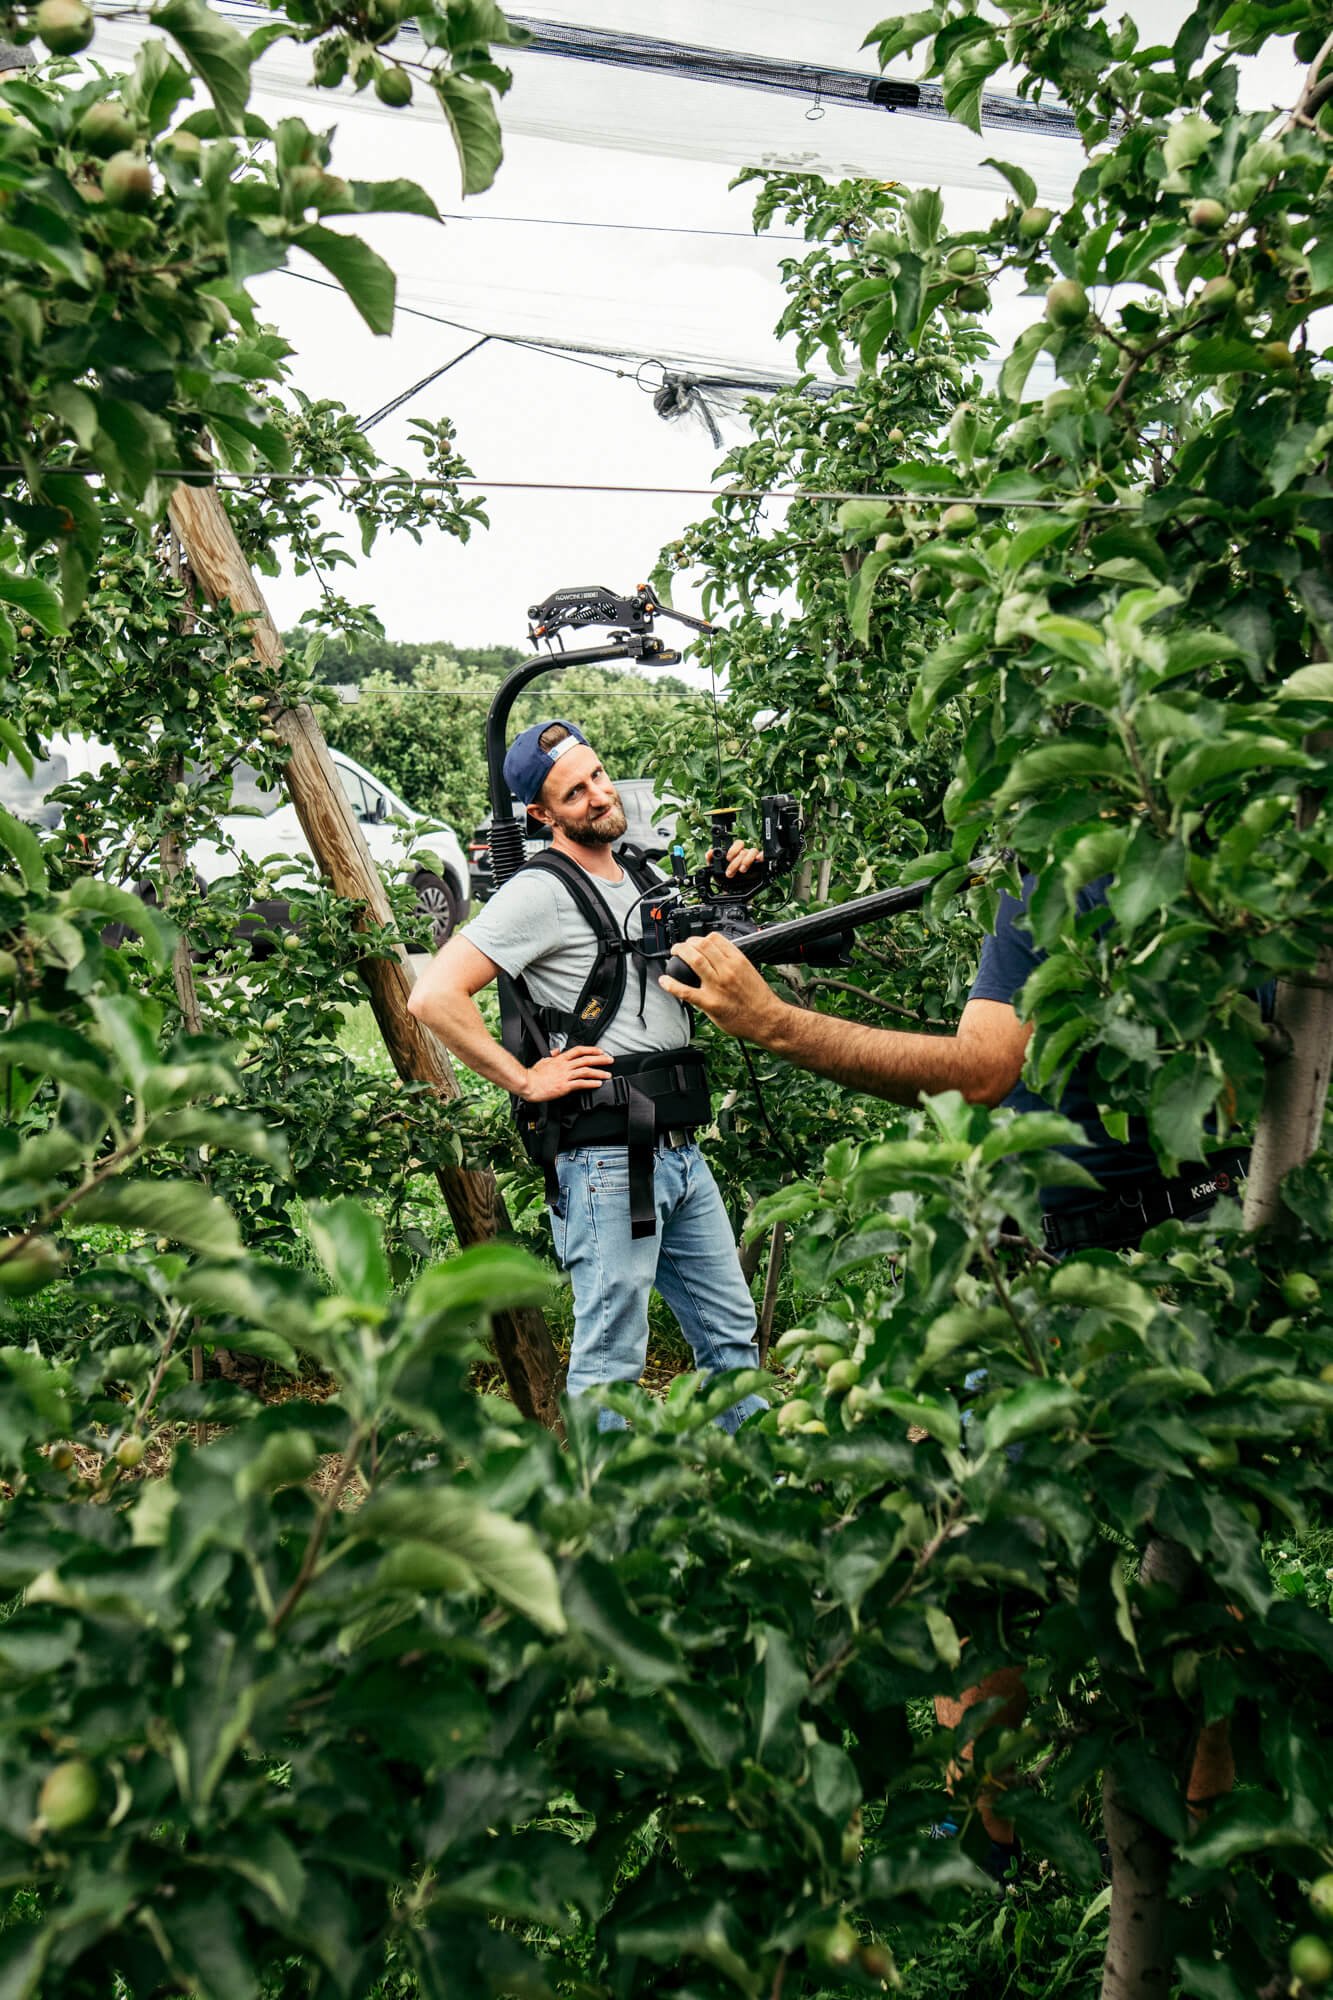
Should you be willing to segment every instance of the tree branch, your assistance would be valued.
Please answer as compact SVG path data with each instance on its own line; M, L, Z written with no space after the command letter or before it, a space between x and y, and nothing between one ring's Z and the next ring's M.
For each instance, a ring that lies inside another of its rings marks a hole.
M325 1495L308 1539L296 1577L269 1619L269 1630L275 1633L280 1630L313 1580L323 1546L346 1489L357 1472L360 1455L366 1444L370 1427L362 1424L353 1434L338 1474Z

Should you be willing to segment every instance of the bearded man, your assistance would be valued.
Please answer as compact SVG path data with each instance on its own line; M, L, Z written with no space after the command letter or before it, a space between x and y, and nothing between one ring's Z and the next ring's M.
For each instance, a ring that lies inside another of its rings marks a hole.
M571 1397L605 1383L638 1381L646 1360L649 1295L654 1286L670 1306L700 1367L709 1373L757 1366L756 1314L722 1198L694 1137L710 1116L702 1055L692 1047L689 1009L659 987L656 966L634 949L643 929L638 908L659 878L640 858L619 859L612 847L627 829L617 789L579 728L556 719L523 730L506 755L503 776L532 818L552 828L551 846L500 887L475 920L446 943L413 991L409 1006L466 1066L510 1093L528 1152L543 1164L556 1254L571 1280L575 1316L567 1383ZM499 979L504 1039L489 1031L474 996ZM718 1418L729 1431L767 1405L750 1394ZM760 857L737 841L727 853L727 874L742 874ZM622 1426L622 1418L604 1408L598 1418L602 1429Z

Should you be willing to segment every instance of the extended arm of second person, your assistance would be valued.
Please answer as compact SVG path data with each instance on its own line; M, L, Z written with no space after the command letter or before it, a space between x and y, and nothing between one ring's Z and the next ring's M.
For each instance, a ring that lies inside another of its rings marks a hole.
M967 1003L953 1035L935 1035L872 1027L784 1003L771 991L758 971L728 939L716 934L682 941L674 948L702 982L696 990L663 975L662 988L709 1015L724 1031L752 1041L796 1064L852 1088L912 1106L921 1095L957 1089L971 1102L997 1105L1018 1082L1031 1030L1009 1003L975 998Z

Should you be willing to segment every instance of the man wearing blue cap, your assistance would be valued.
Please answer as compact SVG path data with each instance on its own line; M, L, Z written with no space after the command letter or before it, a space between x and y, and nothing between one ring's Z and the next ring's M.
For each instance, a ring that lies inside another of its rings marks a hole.
M612 850L627 828L618 792L583 733L569 721L553 720L524 729L505 756L504 777L533 818L553 829L551 847L498 889L477 919L444 946L414 990L409 1005L463 1063L510 1093L529 1154L543 1163L556 1252L571 1279L576 1313L566 1390L575 1396L601 1383L638 1381L646 1359L649 1293L655 1285L675 1313L700 1367L710 1372L758 1366L755 1312L721 1196L693 1136L710 1115L702 1058L692 1047L689 1010L659 987L655 966L633 949L642 929L639 907L658 878L640 862L623 863ZM505 1031L502 1044L487 1029L474 995L498 978ZM719 1419L729 1431L767 1405L751 1394ZM737 841L727 856L728 875L742 873L759 857ZM603 1410L602 1428L618 1427L621 1419Z

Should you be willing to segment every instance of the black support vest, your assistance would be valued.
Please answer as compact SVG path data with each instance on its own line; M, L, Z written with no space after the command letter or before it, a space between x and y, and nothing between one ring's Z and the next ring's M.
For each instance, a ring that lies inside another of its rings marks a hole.
M542 1166L549 1202L559 1199L555 1162L558 1153L583 1145L605 1144L628 1147L631 1231L633 1238L654 1236L653 1157L657 1132L706 1124L712 1115L704 1052L691 1045L678 1050L652 1051L614 1058L611 1073L600 1088L539 1105L511 1098L519 1134L529 1158ZM524 865L553 875L566 889L598 942L597 958L572 1007L566 1010L538 1005L521 977L498 976L503 1046L526 1067L551 1054L551 1036L563 1036L565 1047L592 1046L611 1024L624 1001L631 962L639 975L641 1003L650 963L618 930L610 909L576 861L548 849ZM618 858L635 886L646 893L661 880L638 850L622 850Z

